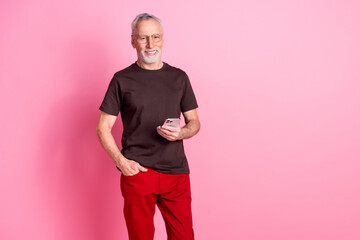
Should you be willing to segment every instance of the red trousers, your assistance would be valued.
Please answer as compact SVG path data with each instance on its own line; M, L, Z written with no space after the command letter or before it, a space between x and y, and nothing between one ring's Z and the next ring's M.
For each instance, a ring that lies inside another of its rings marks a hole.
M133 176L127 176L121 175L121 191L124 198L124 215L130 240L153 240L155 231L153 219L156 205L157 205L164 219L168 236L168 240L194 240L194 235L192 223L191 203L190 180L188 174L173 175L160 173L150 169L146 173L140 172Z

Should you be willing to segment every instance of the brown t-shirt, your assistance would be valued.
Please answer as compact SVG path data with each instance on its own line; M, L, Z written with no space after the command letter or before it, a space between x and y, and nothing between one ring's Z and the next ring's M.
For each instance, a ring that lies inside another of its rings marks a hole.
M186 73L180 69L173 67L165 62L160 70L147 70L140 67L135 63L128 67L114 74L99 110L117 117L120 111L123 125L122 144L122 154L127 158L139 162L141 165L163 173L172 174L188 174L189 170L188 163L185 154L182 140L171 142L159 135L156 130L157 126L161 126L166 118L179 118L181 113L194 109L198 107L197 102L188 77Z

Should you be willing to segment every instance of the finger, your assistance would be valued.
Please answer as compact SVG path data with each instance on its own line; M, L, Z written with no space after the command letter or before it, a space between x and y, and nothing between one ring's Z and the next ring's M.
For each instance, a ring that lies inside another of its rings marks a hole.
M137 166L136 171L135 169L132 173L132 176L137 174L141 171L140 170ZM140 166L140 165L139 164L139 166Z
M122 173L126 176L131 176L136 175L139 171L138 167L135 165L139 164L135 162L136 161L130 160L129 161L130 164L126 166L122 169Z
M170 132L174 132L178 131L178 128L164 125L160 127L162 128L160 129L164 129L169 131Z
M158 128L157 130L158 134L159 134L165 138L167 137L167 135L162 129Z
M158 134L162 136L163 136L163 132L161 131L159 127L157 129Z
M123 172L123 175L126 176L132 176L136 175L139 171L135 172L137 171L133 172Z
M166 132L164 132L165 130L164 131L160 129L157 129L158 134L165 138L166 139L170 141L174 141L175 140L171 139L175 137L171 135L173 134Z
M149 170L144 167L140 165L139 164L138 169L142 172L146 172Z
M167 129L161 127L160 126L159 131L163 132L163 133L168 135L173 133L173 132Z

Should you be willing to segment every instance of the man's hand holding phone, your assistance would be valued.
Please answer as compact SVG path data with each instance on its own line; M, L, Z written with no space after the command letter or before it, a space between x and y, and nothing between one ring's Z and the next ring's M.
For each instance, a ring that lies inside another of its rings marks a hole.
M167 118L162 126L158 126L157 129L158 134L170 141L176 141L182 139L181 137L180 118Z

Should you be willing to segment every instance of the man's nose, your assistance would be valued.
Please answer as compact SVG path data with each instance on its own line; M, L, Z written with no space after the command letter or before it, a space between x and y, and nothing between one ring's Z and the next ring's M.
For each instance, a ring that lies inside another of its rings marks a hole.
M147 46L148 48L152 48L154 45L154 43L151 36L148 36L147 39Z

